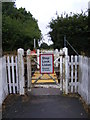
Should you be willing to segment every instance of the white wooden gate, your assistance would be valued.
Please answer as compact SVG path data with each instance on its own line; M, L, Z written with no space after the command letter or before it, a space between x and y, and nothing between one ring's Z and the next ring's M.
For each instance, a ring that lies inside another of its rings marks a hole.
M8 90L9 93L15 93L13 94L18 93L19 93L19 86L18 75L18 71L17 60L17 56L6 56L6 64L7 76Z
M31 79L32 81L31 74L31 63L30 54L30 50L27 50L26 63L24 61L24 50L22 49L18 49L18 55L16 56L6 56L6 63L7 77L8 89L9 93L19 93L21 95L25 94L25 65L23 64L27 64L27 87L30 91L31 87ZM61 55L61 51L59 51L58 54L54 53L57 55L57 59L56 57L54 62L55 64L55 66L61 68L59 69L60 75L59 77L60 81L60 85L61 91L62 89L64 93L65 91L65 94L71 93L75 93L78 92L79 79L78 78L79 61L79 57L77 56L71 56L71 57L66 54L64 57ZM37 62L36 60L37 64L39 61L39 50L37 50ZM37 69L39 69L39 65L38 63L37 65Z

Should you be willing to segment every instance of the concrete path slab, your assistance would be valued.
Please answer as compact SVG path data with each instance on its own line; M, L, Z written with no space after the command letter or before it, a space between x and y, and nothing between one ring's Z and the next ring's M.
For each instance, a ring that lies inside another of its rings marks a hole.
M53 88L49 93L48 91L51 89L47 89L45 92L45 89L41 88L40 89L36 89L37 91L37 92L32 95L30 94L27 95L29 96L22 96L16 95L18 96L12 95L10 95L5 101L3 105L3 118L87 118L88 116L83 107L81 103L78 98L66 96L63 96L63 95L59 93L58 95L52 94L50 93L54 93L55 92ZM40 92L41 90L43 94L44 92L45 94L46 95L40 94L42 95L38 94L37 95L35 94ZM46 94L48 93L50 94L48 95ZM35 92L35 90L33 91Z

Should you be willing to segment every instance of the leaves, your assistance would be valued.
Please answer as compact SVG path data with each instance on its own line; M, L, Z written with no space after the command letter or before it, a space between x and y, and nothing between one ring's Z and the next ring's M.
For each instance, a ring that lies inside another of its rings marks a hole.
M33 49L33 40L35 39L37 40L41 38L41 31L39 29L38 24L36 19L34 18L33 17L31 13L26 11L25 8L21 8L17 9L14 4L15 3L5 2L7 3L3 3L2 6L3 10L2 8L2 30L3 46L3 51L11 51L16 50L20 47L21 47L26 50L29 49L27 48Z
M88 31L88 16L84 13L83 12L79 14L74 14L70 16L66 14L66 16L64 15L65 16L64 18L62 14L61 17L57 16L57 17L54 21L53 18L49 24L51 26L49 26L51 30L49 33L50 36L54 44L54 48L58 48L59 49L64 47L63 44L64 46L63 40L64 42L64 37L66 34L67 39L71 45L75 48L78 53L80 54L82 51L86 53L86 55L89 55L90 54L89 50L90 51L88 43L88 35L87 37ZM74 51L71 50L70 46L67 45L67 46L69 49L69 54L75 54Z

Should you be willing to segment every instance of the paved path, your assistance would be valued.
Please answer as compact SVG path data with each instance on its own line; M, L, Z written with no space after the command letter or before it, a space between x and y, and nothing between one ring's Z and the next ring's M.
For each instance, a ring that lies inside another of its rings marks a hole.
M81 103L78 98L71 97L65 96L64 96L60 93L59 89L57 89L37 88L38 89L33 89L31 93L28 94L28 96L19 96L10 95L6 101L4 102L3 109L3 118L86 118L88 117ZM57 90L57 95L56 93ZM41 91L43 92L40 92Z
M53 74L50 74L50 76L48 76L48 74L43 74L43 76L37 81L37 83L55 83L55 81L58 83L58 80L55 72ZM39 71L35 71L35 73L33 74L33 76L32 76L32 83L34 83L37 78L39 78L41 75ZM50 76L52 77L51 79ZM55 81L53 79L55 79ZM54 78L52 79L52 78Z

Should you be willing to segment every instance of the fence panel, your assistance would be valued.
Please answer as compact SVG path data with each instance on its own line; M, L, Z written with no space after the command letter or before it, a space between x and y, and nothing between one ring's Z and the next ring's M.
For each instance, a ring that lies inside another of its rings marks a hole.
M6 66L6 57L5 56L1 58L0 59L0 105L1 107L2 103L7 96L8 94L8 90L7 79Z
M71 56L70 60L69 61L69 92L72 93L77 93L78 91L78 87L79 83L78 78L79 80L78 75L78 71L79 73L78 67L79 65L78 56Z
M8 86L8 90L11 95L11 93L15 94L19 92L19 88L18 79L18 73L17 60L17 56L7 56L6 58L7 64L6 62L7 72L7 80Z

